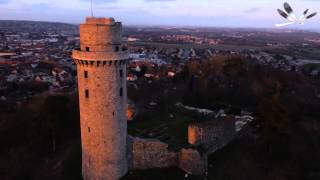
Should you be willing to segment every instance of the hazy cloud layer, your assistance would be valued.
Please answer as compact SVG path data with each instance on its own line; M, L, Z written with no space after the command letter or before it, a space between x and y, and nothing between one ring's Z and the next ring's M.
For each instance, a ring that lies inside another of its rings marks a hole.
M276 12L276 8L282 8L283 2L278 0L185 0L93 0L93 7L95 16L112 16L122 21L126 24L168 25L173 25L230 26L270 27L276 23L280 23L284 21ZM84 17L90 14L90 4L91 0L0 0L0 19L22 19L35 20L58 21L77 23L83 21ZM307 7L312 11L320 11L320 0L287 0L292 6L298 15L302 13ZM306 23L305 27L310 28L320 28L319 22L319 15Z
M9 0L0 0L0 4L8 3Z
M174 0L143 0L146 2L172 2L176 0Z

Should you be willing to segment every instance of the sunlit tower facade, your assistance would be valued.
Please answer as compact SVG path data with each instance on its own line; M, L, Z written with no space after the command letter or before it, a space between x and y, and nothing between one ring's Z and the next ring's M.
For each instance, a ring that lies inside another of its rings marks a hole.
M77 67L78 88L79 98L81 129L82 151L82 173L84 180L111 180L118 179L127 173L128 168L126 155L127 121L126 117L127 99L126 72L126 66L129 56L122 43L122 24L116 21L112 18L102 18L88 17L85 23L80 25L80 49L73 51L72 55Z

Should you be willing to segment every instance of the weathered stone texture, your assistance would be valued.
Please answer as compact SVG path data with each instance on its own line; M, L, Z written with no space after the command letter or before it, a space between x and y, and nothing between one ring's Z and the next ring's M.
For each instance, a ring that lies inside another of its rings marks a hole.
M216 119L208 121L191 124L188 127L188 142L193 145L196 146L200 146L204 151L208 153L213 152L222 147L232 140L236 133L235 130L235 121L233 117L226 117L222 119Z
M91 52L82 51L83 57L74 52L73 56L77 65L78 87L80 111L82 150L82 172L84 180L114 180L119 178L126 174L128 167L127 168L126 143L127 132L126 109L127 100L126 71L126 61L123 59L113 59L112 63L105 63L104 65L102 61L109 58L108 52L100 53L106 55L98 58L86 59L94 48L89 50ZM83 24L80 28L81 43L87 43L80 45L101 46L110 46L114 40L105 35L101 36L97 35L93 38L88 38L96 33L106 34L111 37L118 36L117 32L109 31L109 23L105 23L101 29L99 24L94 24L94 19L90 20L90 28L87 28L88 24ZM93 31L94 27L100 32ZM103 18L96 21L103 21ZM78 63L79 61L88 63ZM106 22L110 21L106 18ZM118 28L117 31L122 30ZM109 53L116 54L116 52ZM116 55L113 56L120 57Z
M114 50L115 46L117 46L121 45L122 41L122 24L119 22L115 22L109 18L87 18L87 22L85 24L81 24L80 27L80 41L81 51L86 51L86 47L90 47L90 51L99 52L109 52Z
M131 150L132 157L131 155L132 159L131 165L132 169L141 170L153 168L158 168L177 167L178 165L178 153L169 151L168 146L169 145L158 140L148 139L132 138L132 142L131 147L128 148Z
M129 56L127 52L118 52L120 53L112 52L88 52L76 50L73 50L73 57L74 59L92 61L102 61L100 62L107 61L112 61L129 59Z
M186 172L190 174L197 175L199 175L204 174L207 168L207 158L204 154L203 157L197 150L193 149L181 149L180 153L179 154L179 167Z

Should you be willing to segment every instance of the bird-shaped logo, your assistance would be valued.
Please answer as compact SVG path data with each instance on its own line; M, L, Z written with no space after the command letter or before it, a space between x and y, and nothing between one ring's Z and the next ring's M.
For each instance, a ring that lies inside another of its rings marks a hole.
M278 13L283 17L289 21L289 22L286 23L276 24L277 27L287 26L288 25L296 23L296 24L303 25L306 20L315 16L316 14L317 16L317 12L315 12L309 15L308 14L309 9L306 9L300 17L298 19L297 17L294 13L293 10L290 5L286 2L284 5L285 13L283 10L279 9L277 9Z

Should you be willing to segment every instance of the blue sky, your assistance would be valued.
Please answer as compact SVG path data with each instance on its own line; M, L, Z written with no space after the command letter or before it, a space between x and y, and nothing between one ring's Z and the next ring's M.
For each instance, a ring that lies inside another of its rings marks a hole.
M276 13L276 8L282 8L282 4L286 1L278 0L94 0L94 12L95 16L109 16L113 17L127 25L165 25L188 26L211 26L234 27L246 27L273 28L275 23L287 22ZM90 0L0 0L0 19L26 20L55 21L73 23L79 23L83 21L85 16L90 15ZM317 11L320 13L320 0L286 0L291 4L297 15L299 15L308 7L311 12ZM302 27L307 29L320 29L320 14L310 20ZM301 27L293 24L293 28Z

